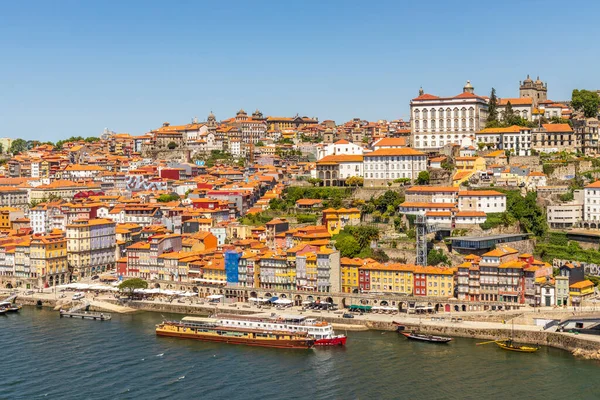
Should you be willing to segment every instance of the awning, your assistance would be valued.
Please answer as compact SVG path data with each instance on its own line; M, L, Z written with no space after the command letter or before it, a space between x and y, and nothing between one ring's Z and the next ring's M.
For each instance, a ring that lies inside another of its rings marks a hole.
M212 299L220 299L224 297L225 296L221 295L213 294L215 295L210 295L205 298Z
M273 301L274 304L280 304L285 305L294 303L292 301L288 299L282 299L284 298Z
M274 296L269 299L270 302L274 302L278 300L278 297Z
M351 310L356 310L369 311L373 308L371 306L363 305L352 305L348 308Z

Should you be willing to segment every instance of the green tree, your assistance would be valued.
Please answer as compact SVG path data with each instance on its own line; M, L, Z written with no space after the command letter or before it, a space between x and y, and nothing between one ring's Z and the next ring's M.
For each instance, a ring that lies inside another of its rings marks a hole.
M361 247L358 242L354 237L349 235L346 235L336 240L335 247L339 250L342 257L346 257L353 258L361 251Z
M118 285L118 289L123 292L128 292L130 297L131 297L136 289L144 289L148 288L148 282L140 278L133 278L124 281Z
M264 142L260 141L259 140L256 144L256 147L261 147L265 146Z
M374 202L376 209L383 213L383 212L387 212L391 214L395 213L398 207L404 200L404 196L397 192L393 190L387 190L384 194L378 197Z
M421 171L418 175L416 182L419 185L425 185L429 183L430 179L430 175L428 171Z
M158 203L159 202L165 203L177 200L181 199L180 198L180 196L174 193L169 193L171 194L161 194L157 199Z
M27 142L23 139L18 138L20 139L15 139L11 144L10 148L10 152L13 154L18 154L23 152L27 150Z
M357 187L359 186L363 186L364 180L364 178L355 176L350 176L352 177L348 177L345 181L345 184L348 186L353 186Z
M427 264L433 266L439 265L440 264L447 265L451 264L448 258L440 248L440 250L432 249L428 252L427 259Z
M309 183L313 185L313 187L315 187L323 182L323 180L319 178L310 178L306 181Z
M514 111L512 105L510 101L508 101L505 107L505 109L503 113L503 119L505 123L505 124L510 126L512 125L510 121L513 121L515 117Z
M172 141L167 145L168 149L173 150L176 148L177 148L177 143L173 141Z
M492 88L489 100L488 107L488 113L487 122L497 122L498 118L497 104L497 100L495 88Z
M571 105L574 109L578 111L582 111L586 118L596 117L598 114L598 109L600 105L600 96L596 92L585 90L574 89L572 93L572 100Z
M0 154L3 154L4 152L4 148L3 144L0 143Z

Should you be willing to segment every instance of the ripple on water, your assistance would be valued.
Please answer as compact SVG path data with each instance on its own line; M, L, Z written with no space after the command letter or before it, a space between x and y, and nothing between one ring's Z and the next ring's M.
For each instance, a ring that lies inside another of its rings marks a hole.
M0 341L4 350L0 359L4 371L11 373L0 375L0 398L13 399L164 399L194 398L211 399L285 398L290 399L455 399L556 398L563 397L596 398L596 383L600 363L575 359L566 352L544 348L536 354L527 355L507 353L492 346L474 346L475 340L458 339L447 346L411 342L392 333L368 332L351 332L347 348L330 348L305 351L265 349L155 337L153 326L163 318L159 315L146 313L125 316L115 315L112 321L102 322L60 319L55 312L25 307L20 314L0 319Z

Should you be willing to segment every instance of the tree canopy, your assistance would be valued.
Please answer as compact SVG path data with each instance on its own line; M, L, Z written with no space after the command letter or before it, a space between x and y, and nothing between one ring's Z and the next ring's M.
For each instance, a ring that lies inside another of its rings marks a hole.
M436 266L440 264L446 265L450 265L450 262L448 258L444 253L442 250L431 249L428 254L427 257L427 264L432 266Z
M572 100L571 105L574 109L578 111L582 111L586 118L596 117L598 114L598 109L600 105L600 96L596 92L585 90L574 89L572 93Z
M361 251L361 247L356 239L352 236L348 235L344 235L336 241L335 246L340 252L341 257L346 257L353 258Z
M495 88L492 88L491 91L488 108L488 114L487 121L490 122L497 121L498 114L497 107L497 100Z
M158 202L166 203L172 201L179 200L180 198L180 196L174 193L169 193L171 194L161 194L157 199Z
M420 172L419 173L416 182L419 185L425 185L429 183L430 179L430 175L428 171L422 171Z
M135 290L138 289L144 289L148 288L148 282L140 278L131 278L133 279L128 279L120 283L118 287L120 291L128 291L131 296Z
M16 139L11 143L10 150L11 153L16 154L21 153L27 150L27 142L23 139L18 138L20 139Z

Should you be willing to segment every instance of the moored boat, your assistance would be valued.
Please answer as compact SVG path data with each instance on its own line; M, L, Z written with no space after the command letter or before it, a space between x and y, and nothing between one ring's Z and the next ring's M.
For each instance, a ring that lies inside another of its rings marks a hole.
M262 329L230 327L220 324L218 320L211 318L186 317L180 321L164 321L160 324L156 326L156 335L163 336L193 339L211 342L219 342L231 344L241 344L251 346L296 349L308 349L314 346L314 339L304 332L297 332Z
M219 314L213 317L225 326L232 327L245 327L259 329L270 329L295 332L304 332L316 340L314 346L345 346L347 339L346 335L336 335L331 324L324 321L318 321L315 319L300 315L283 315L279 316L273 315L245 315Z
M496 341L497 346L505 350L517 352L530 353L536 352L539 348L540 347L535 347L519 345L515 345L512 341L513 340L509 340L505 341Z
M411 332L406 332L402 331L398 333L400 333L407 338L413 340L428 342L435 343L441 343L439 344L447 343L453 340L452 338L448 337L436 336L432 335L422 334Z
M15 303L4 301L5 302L0 302L0 310L4 310L6 312L18 312L22 307L22 306Z

